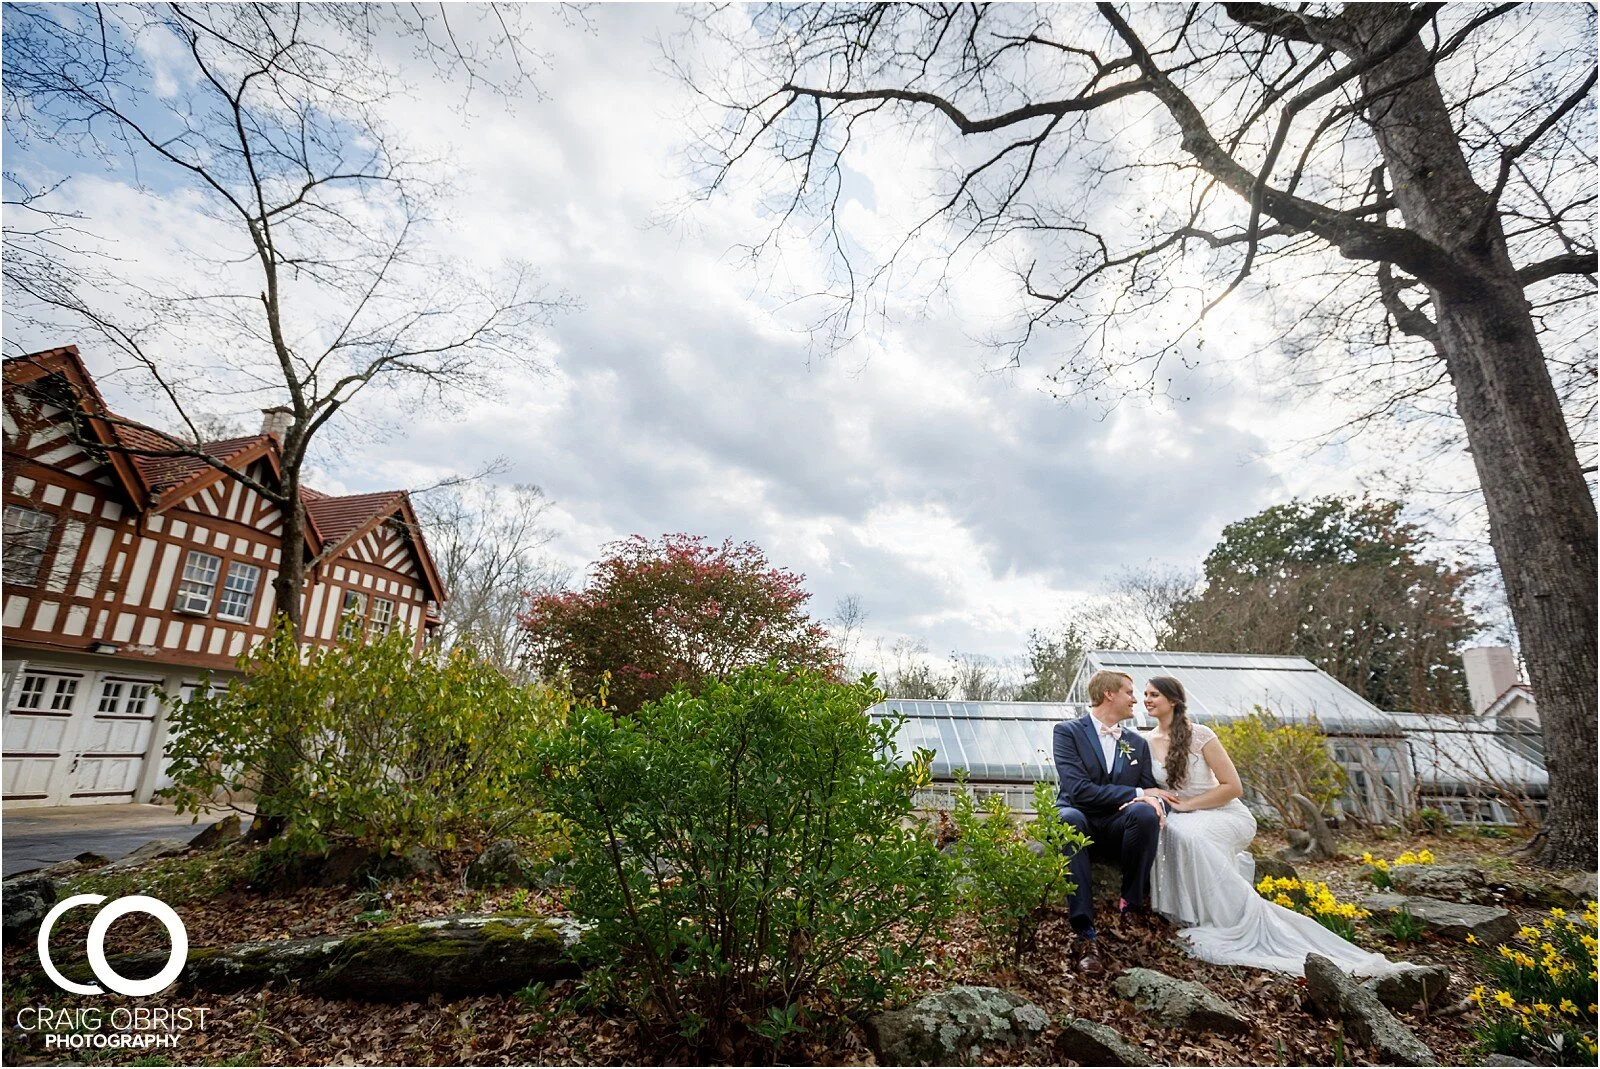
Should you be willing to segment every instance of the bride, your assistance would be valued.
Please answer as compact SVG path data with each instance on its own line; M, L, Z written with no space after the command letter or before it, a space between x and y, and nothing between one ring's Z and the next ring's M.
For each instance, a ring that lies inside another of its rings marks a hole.
M1187 719L1185 690L1175 678L1160 676L1149 679L1144 692L1145 707L1159 725L1148 741L1158 784L1175 796L1159 838L1151 880L1153 909L1182 926L1180 937L1194 956L1215 964L1249 966L1301 976L1309 951L1328 957L1348 973L1371 976L1396 968L1382 956L1362 950L1311 918L1262 899L1253 886L1254 864L1246 850L1256 834L1256 820L1240 799L1243 789L1236 768L1214 730Z

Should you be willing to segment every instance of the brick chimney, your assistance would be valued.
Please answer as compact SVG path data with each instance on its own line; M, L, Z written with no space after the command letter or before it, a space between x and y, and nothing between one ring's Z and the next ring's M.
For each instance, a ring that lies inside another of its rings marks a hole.
M1474 714L1482 714L1495 700L1520 681L1515 657L1510 646L1468 648L1462 652L1469 696Z
M261 409L263 416L261 433L272 437L280 442L293 421L293 411L287 407L281 406Z

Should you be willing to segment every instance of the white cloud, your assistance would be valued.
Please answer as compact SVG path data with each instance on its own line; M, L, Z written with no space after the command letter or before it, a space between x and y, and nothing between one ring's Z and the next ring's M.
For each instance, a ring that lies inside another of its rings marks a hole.
M610 539L677 531L757 541L775 562L807 572L818 616L853 592L869 611L868 636L924 638L935 652L958 648L1001 657L1019 651L1028 628L1051 626L1066 603L1129 563L1198 563L1224 524L1292 494L1353 488L1370 454L1304 458L1273 450L1305 431L1305 413L1275 408L1232 378L1190 373L1181 385L1193 400L1099 411L1050 399L1037 365L1006 376L983 373L996 356L978 343L1011 309L1012 280L999 260L979 256L965 263L924 318L898 320L833 359L811 360L796 321L729 250L764 235L771 219L753 192L737 192L672 227L652 225L686 190L678 158L683 91L659 69L650 35L679 17L666 8L601 7L592 12L597 34L551 33L552 72L541 79L549 97L463 125L447 94L422 92L397 107L396 118L419 146L448 152L461 192L437 238L450 254L484 265L520 258L583 302L549 329L550 375L512 377L451 415L406 409L379 396L363 402L369 421L390 427L377 438L350 436L315 456L319 480L337 491L426 484L505 456L504 482L536 482L550 494L555 553L580 572ZM882 243L903 233L938 161L929 146L884 140L854 161L860 184L844 215L858 240ZM74 182L96 225L116 233L141 267L162 276L183 268L175 234L198 235L192 210L169 197L154 216L111 173ZM803 286L823 277L821 256L807 239L789 237L786 284ZM1266 331L1241 307L1228 319L1253 344Z

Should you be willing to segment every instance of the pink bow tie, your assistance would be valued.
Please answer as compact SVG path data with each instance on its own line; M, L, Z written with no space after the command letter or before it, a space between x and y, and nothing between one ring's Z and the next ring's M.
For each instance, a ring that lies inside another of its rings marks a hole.
M1096 721L1096 727L1097 733L1102 736L1111 737L1117 737L1121 735L1121 730L1120 726L1112 726L1108 727Z

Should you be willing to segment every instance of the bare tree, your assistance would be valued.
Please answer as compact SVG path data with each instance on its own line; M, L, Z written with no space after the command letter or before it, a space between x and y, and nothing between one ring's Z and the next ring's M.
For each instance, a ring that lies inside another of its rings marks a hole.
M876 657L881 688L888 698L932 700L948 700L957 680L939 674L927 658L928 650L926 643L903 637L893 643L886 658L880 641L876 646Z
M483 389L504 368L540 369L531 331L566 302L542 292L526 267L498 271L453 264L433 253L430 241L449 168L404 145L383 118L384 104L403 87L384 50L408 38L476 84L483 55L434 24L445 12L364 6L174 5L15 6L8 10L4 43L6 123L19 143L40 139L131 170L145 187L181 191L214 223L220 245L187 249L198 269L175 283L104 261L82 217L44 211L38 191L23 191L7 208L26 211L36 225L6 226L8 313L59 329L66 324L91 331L120 362L118 369L171 408L181 429L142 436L122 448L135 455L192 457L249 486L283 511L285 547L305 543L302 474L314 440L351 404L372 391L399 391L415 404L437 404L457 391ZM200 415L219 393L287 411L276 479L232 468L197 445L209 433ZM300 633L302 585L317 559L286 548L274 587L275 606ZM520 73L522 44L507 43Z
M387 56L407 42L473 86L487 79L492 57L445 24L445 10L357 5L16 5L5 12L5 122L16 145L38 139L130 172L143 189L168 193L168 205L191 204L203 219L176 281L95 257L107 243L86 239L90 222L60 214L6 238L24 238L27 271L7 270L7 310L13 320L89 330L118 360L117 372L138 382L174 413L181 432L153 431L120 416L101 414L130 455L191 457L230 476L277 506L284 517L282 562L273 584L275 611L300 636L304 582L322 560L308 550L301 478L314 442L357 401L378 391L396 391L414 406L437 405L458 392L485 388L503 368L540 369L532 331L564 303L541 292L528 269L455 265L432 250L449 167L405 145L384 119L385 105L404 86ZM272 478L231 466L196 444L206 436L194 417L220 393L287 413ZM255 837L272 838L285 824L270 804L292 769L292 739L279 739L263 780ZM520 37L506 32L512 73L499 85L511 89L527 80ZM503 21L517 15L479 8L479 18Z
M1596 860L1596 514L1572 427L1591 413L1594 376L1594 10L1576 6L1358 4L1285 7L1252 3L1120 6L1100 5L781 5L704 13L694 40L710 63L677 52L684 74L716 108L702 145L708 193L725 186L736 169L764 169L762 181L780 192L779 227L810 215L836 255L832 337L897 280L898 259L868 267L836 210L848 200L850 155L892 123L950 137L948 179L902 251L930 242L951 256L984 247L1015 262L1022 308L1013 355L1060 329L1069 342L1059 378L1067 390L1111 401L1129 383L1162 390L1169 362L1201 360L1205 312L1245 296L1279 312L1308 380L1377 385L1365 423L1387 427L1410 415L1457 417L1472 454L1493 543L1541 707L1552 782L1541 859L1591 869ZM1119 332L1130 316L1147 329Z
M950 658L953 682L953 692L966 701L1013 701L1021 685L1010 677L1007 663L979 654L956 652Z
M1096 645L1081 632L1076 624L1069 619L1054 635L1034 630L1029 633L1026 645L1024 678L1018 690L1017 701L1066 702L1070 700L1072 686L1083 664L1086 651Z
M507 487L490 484L447 487L417 495L418 516L444 587L451 593L436 638L444 649L466 642L505 672L515 675L523 673L526 633L518 619L530 594L549 593L561 588L570 580L570 571L552 562L541 551L554 535L543 523L550 504L540 487L523 484Z
M848 674L854 676L862 674L866 669L856 661L857 648L861 642L863 628L868 615L858 594L848 594L838 599L832 617L825 623L837 647L840 660Z
M1070 617L1075 628L1095 648L1137 650L1169 650L1177 609L1193 595L1199 583L1199 576L1194 570L1150 563L1140 567L1124 567L1108 582L1104 591L1074 608Z

